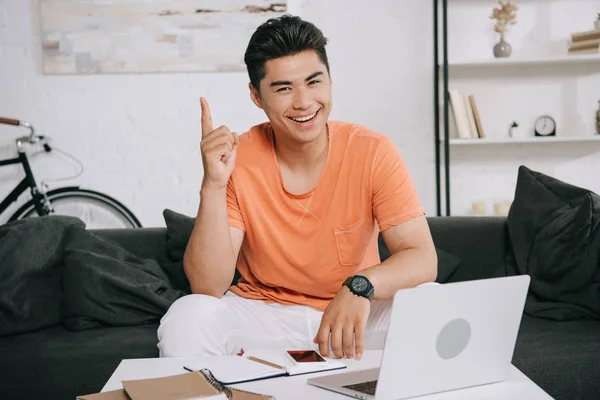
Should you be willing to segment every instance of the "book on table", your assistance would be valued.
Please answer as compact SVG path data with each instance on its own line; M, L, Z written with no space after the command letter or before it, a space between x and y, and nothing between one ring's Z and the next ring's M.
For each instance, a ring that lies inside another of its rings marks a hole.
M123 389L97 393L77 397L77 400L144 400L148 399L159 400L188 400L192 399L221 400L271 400L275 398L267 394L260 394L233 388L228 388L217 381L207 369L194 372L189 372L165 377L129 380L122 380Z
M260 394L227 387L218 382L212 375L209 370L204 369L199 371L186 373L170 377L140 380L123 381L124 388L133 400L144 399L179 400L200 398L210 400L271 400L275 398L266 394Z

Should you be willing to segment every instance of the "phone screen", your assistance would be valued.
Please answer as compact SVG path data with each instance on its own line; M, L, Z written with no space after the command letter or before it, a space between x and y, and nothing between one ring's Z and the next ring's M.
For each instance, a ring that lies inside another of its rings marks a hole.
M324 358L314 350L291 350L287 352L295 361L299 363L308 362L327 362Z

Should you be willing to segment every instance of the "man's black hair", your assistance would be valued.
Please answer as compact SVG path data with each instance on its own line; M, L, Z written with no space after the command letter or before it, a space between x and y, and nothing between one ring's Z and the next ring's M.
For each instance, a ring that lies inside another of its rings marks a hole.
M266 61L282 57L295 55L304 51L315 50L322 63L326 66L329 75L330 70L325 48L327 41L322 32L315 25L296 16L286 14L277 18L271 18L257 28L251 37L244 58L251 84L259 92L259 82L265 77L265 65Z

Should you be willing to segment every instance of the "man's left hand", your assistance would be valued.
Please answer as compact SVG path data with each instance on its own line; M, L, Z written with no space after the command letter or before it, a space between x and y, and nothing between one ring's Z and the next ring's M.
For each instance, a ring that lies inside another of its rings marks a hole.
M323 314L319 331L313 341L319 344L319 352L325 357L330 357L329 352L329 343L331 337L331 347L336 358L353 358L356 353L357 360L362 357L364 345L364 338L365 330L370 310L370 301L366 298L353 294L347 286L343 286L330 303Z

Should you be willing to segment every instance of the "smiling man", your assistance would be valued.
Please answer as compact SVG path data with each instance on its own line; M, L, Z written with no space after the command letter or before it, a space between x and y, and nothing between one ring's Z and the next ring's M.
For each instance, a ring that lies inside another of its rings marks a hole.
M289 348L318 350L326 357L360 357L365 348L382 348L388 323L391 300L397 290L435 281L437 269L437 258L423 208L406 165L392 141L388 137L360 125L329 120L332 104L332 82L325 47L327 40L314 24L287 15L262 24L251 37L245 56L251 100L266 113L268 121L239 136L224 126L214 128L207 100L201 97L202 125L201 151L204 169L197 219L184 256L184 268L194 293L177 300L162 319L158 332L161 357L237 353L243 348ZM377 250L380 231L392 255L382 263ZM242 276L235 285L230 286L236 267Z

